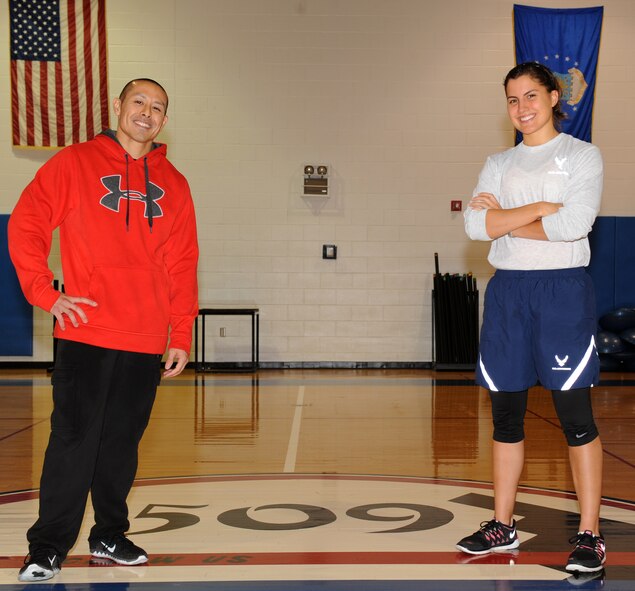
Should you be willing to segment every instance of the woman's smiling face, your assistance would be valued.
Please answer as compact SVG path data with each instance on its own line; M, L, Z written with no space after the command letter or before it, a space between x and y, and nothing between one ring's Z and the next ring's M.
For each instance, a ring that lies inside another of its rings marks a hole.
M539 145L547 142L558 134L553 121L553 108L559 100L559 94L556 90L549 92L545 87L528 75L522 75L515 79L510 79L507 83L506 89L508 114L512 123L517 130L523 134L523 142L528 145Z

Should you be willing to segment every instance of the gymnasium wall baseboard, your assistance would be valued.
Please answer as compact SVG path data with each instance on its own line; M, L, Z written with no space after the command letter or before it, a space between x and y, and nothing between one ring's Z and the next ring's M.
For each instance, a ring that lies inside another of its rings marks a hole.
M324 362L260 362L259 369L430 369L434 367L433 362L336 362L322 361Z
M434 369L435 363L430 361L416 362L347 362L329 361L313 362L291 361L284 361L280 362L259 362L259 370L300 369ZM53 362L8 361L0 361L0 369L51 369ZM251 364L247 362L215 363L206 361L205 366L206 371L245 371L252 370ZM194 369L194 362L188 362L187 369Z

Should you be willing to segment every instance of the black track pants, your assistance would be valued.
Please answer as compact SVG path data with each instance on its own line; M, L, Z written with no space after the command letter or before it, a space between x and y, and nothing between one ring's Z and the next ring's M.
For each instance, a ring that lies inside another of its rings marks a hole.
M45 455L40 487L39 518L27 533L30 552L41 546L53 547L63 560L76 541L81 525L89 492L95 512L95 523L90 534L90 540L97 540L128 531L129 525L126 500L137 471L138 445L148 423L160 379L161 355L128 352L102 348L60 339L52 381L54 406L51 418L51 434Z

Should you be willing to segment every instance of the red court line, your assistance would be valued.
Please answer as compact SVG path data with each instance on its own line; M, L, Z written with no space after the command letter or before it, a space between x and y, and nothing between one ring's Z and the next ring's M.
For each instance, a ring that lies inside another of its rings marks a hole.
M139 479L134 481L134 486L149 486L165 484L180 484L221 481L219 482L234 481L281 480L327 480L392 482L420 484L425 485L439 485L489 490L493 490L493 483L456 479L444 479L421 476L372 475L354 474L322 474L300 473L286 474L275 473L271 474L214 475L204 476L185 476ZM519 493L526 493L557 498L576 500L577 497L574 492L555 490L521 485L517 488ZM633 511L635 506L632 501L603 497L600 504Z
M428 485L439 485L490 490L494 489L492 483L455 479L443 479L427 477L344 474L306 474L300 473L286 474L275 473L271 474L253 474L163 477L134 480L133 487L178 484L272 480L325 480L395 482ZM520 485L518 489L518 493L526 493L565 499L577 499L575 493ZM20 491L0 493L0 505L9 503L38 498L40 490L34 489L27 491ZM601 501L602 505L633 511L635 507L632 501L603 497Z
M495 553L482 556L473 556L458 552L305 552L223 553L151 554L148 566L156 567L165 566L210 566L219 565L228 566L343 565L381 565L392 564L415 565L458 565L467 564L490 565L507 565L511 564L545 566L564 566L570 553L564 552L521 552L516 555L505 553ZM635 552L609 552L606 566L635 566ZM71 555L64 561L63 567L110 566L118 566L113 563L101 560L96 564L90 564L90 555ZM18 568L23 565L24 556L2 556L0 560L0 568Z
M0 497L0 505L18 502L35 499L39 498L39 490L34 490L32 491L21 491L3 494Z

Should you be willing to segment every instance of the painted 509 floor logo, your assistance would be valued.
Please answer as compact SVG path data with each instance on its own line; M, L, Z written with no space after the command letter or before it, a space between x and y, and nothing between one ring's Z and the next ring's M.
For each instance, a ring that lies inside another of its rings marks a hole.
M187 479L174 486L179 500L208 501L188 504L173 501L172 482L166 479L159 487L148 481L133 489L137 510L130 535L169 534L189 528L202 528L208 535L249 549L251 541L275 539L281 549L295 550L297 542L309 543L329 537L333 548L377 547L398 550L401 544L409 547L415 541L417 550L426 551L439 550L439 540L444 540L442 549L453 550L455 541L477 528L480 522L490 519L493 512L493 496L489 485L469 482L421 478L377 477L326 475L274 475L246 477L211 477ZM572 494L536 489L520 489L515 514L523 550L561 552L568 548L567 539L576 533L579 518L577 501ZM635 544L635 513L633 503L605 500L602 509L601 528L613 551L631 551ZM420 532L433 530L439 533L421 537ZM279 536L281 532L295 532L292 537ZM154 521L153 527L142 527L145 519L149 525ZM378 538L371 534L390 534ZM244 530L253 532L246 537Z
M301 504L272 504L258 507L244 507L226 511L217 516L217 520L222 524L232 527L257 531L285 531L307 529L328 525L338 520L336 513L324 507ZM440 527L452 521L454 515L447 510L429 506L405 503L379 503L354 507L346 511L346 516L355 519L367 521L411 521L414 517L415 521L403 527L379 531L373 533L397 533L423 531ZM164 519L167 523L154 528L130 533L134 535L162 532L184 528L198 523L201 519L194 513L156 511L160 508L195 510L205 508L209 505L162 505L152 504L145 507L136 517L137 519L152 518ZM259 520L250 516L249 512L267 512L274 510L283 511L289 514L304 514L303 520L280 523ZM397 509L412 512L405 516L383 516L372 513L383 509Z

